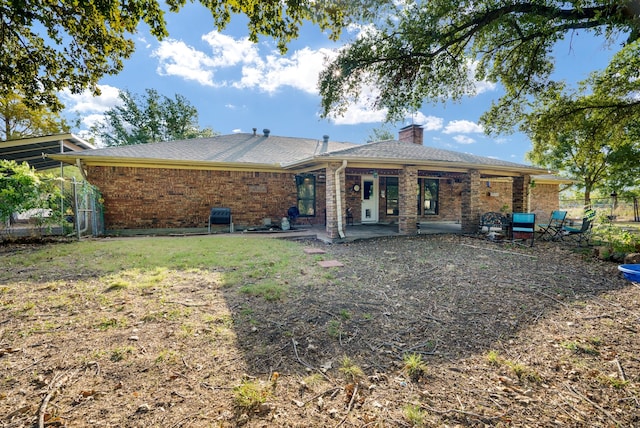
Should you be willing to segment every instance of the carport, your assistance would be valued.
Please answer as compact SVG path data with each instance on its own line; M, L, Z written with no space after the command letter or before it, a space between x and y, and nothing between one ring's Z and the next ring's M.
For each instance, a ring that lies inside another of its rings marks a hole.
M61 154L86 150L95 148L93 145L81 138L71 133L44 136L20 139L0 142L0 158L19 162L26 162L32 167L37 170L45 170L54 168L60 166L61 162L50 158L46 155L55 154Z
M55 173L54 168L60 168L60 176L63 176L63 168L65 164L50 158L49 155L83 151L96 148L91 144L78 136L68 133L64 133L45 136L20 139L0 142L0 158L21 163L25 162L31 167L38 171L50 171ZM74 227L79 235L97 222L89 222L88 218L96 210L88 205L92 200L88 198L88 191L83 191L84 198L76 198L77 186L88 186L86 182L77 182L74 178L70 182L61 181L60 184L64 197L59 207L64 214L67 207L73 207L73 211ZM15 213L15 218L7 224L7 228L3 230L3 234L10 236L23 236L44 233L45 229L36 224L31 224L30 219L34 216L29 212L24 213ZM55 234L64 234L63 227L56 226L47 228L46 233Z

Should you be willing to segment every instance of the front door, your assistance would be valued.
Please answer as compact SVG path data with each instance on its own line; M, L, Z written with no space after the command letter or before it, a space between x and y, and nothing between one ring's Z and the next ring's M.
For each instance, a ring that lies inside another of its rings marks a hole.
M365 224L368 223L378 223L378 179L372 175L367 175L361 177L361 196L362 200L361 209L361 223Z

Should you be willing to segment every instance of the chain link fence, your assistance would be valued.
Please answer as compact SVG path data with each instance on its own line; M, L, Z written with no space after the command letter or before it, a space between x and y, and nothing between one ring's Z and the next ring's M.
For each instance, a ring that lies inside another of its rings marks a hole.
M55 236L74 237L79 239L85 236L98 236L104 234L103 208L102 210L101 196L96 187L85 181L78 181L74 178L69 179L57 179L60 183L62 195L59 205L60 215L54 215L51 209L36 209L21 213L13 213L5 224L0 224L0 240L14 240L28 238L38 238Z
M638 199L634 198L629 200L623 200L619 198L611 197L609 198L595 198L591 200L591 207L599 214L605 214L611 221L628 222L640 222L639 203ZM583 216L584 210L584 199L560 199L560 209L568 211L567 218L579 219Z

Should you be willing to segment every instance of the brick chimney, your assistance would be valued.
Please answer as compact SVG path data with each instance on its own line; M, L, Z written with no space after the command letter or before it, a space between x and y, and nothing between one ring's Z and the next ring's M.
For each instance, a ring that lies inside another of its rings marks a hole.
M398 140L402 142L410 142L419 145L423 145L423 128L419 125L412 124L400 129L399 132Z

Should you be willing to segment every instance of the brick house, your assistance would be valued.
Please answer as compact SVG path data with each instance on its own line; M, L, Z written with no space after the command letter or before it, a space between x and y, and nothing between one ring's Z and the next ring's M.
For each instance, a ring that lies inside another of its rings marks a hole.
M126 229L181 228L206 228L210 207L230 207L236 229L260 226L268 219L278 223L290 206L297 206L304 221L325 227L329 237L338 238L345 235L346 212L350 210L355 224L380 223L397 224L399 234L415 233L418 222L439 221L460 222L464 232L476 231L481 214L488 211L522 212L535 211L546 216L559 205L559 181L544 170L521 164L424 146L421 126L411 125L400 130L398 139L362 144L332 142L327 135L321 140L273 136L269 131L224 135L209 138L97 149L69 154L51 155L54 159L79 166L87 180L98 187L104 198L104 221L107 232Z

